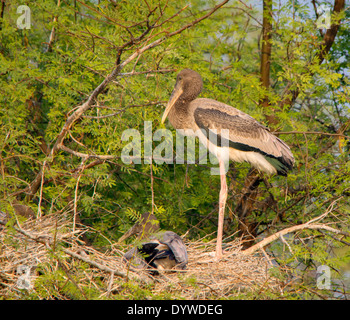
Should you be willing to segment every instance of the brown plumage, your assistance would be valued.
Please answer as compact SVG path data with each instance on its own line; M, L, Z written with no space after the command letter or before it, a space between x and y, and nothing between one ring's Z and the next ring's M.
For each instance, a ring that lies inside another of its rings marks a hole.
M206 137L199 137L202 143L206 144L211 133L218 139L212 139L209 144L209 150L215 154L217 153L216 147L220 147L224 141L229 147L229 155L230 159L239 162L245 161L250 163L259 170L271 174L275 174L286 175L288 170L292 169L294 162L294 158L288 146L280 139L272 134L267 127L264 126L247 114L233 107L212 99L204 98L196 98L202 90L203 84L201 77L197 72L189 69L184 69L177 75L177 81L162 120L164 123L166 116L175 129L189 129L196 131L201 129L206 133ZM228 142L220 133L223 129L229 130Z
M198 73L190 69L184 69L178 74L175 86L163 115L162 122L168 117L170 122L175 129L184 129L185 135L197 135L203 144L207 146L210 152L217 156L219 162L221 181L220 201L217 254L217 258L221 258L221 241L224 209L227 195L226 174L228 159L238 162L248 162L259 170L270 175L274 174L287 175L287 171L293 167L294 159L290 149L282 140L275 136L264 126L247 114L233 107L212 99L204 98L197 98L203 87L203 81Z

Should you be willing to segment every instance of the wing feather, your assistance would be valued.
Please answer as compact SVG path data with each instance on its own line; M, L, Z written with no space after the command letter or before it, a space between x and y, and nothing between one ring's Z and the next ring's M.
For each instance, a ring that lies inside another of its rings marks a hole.
M194 119L198 127L205 130L209 135L209 130L217 134L218 138L217 144L220 144L219 140L223 138L220 134L223 129L229 129L229 146L242 151L254 151L262 154L266 156L278 159L284 165L290 170L294 163L294 158L289 147L279 138L270 133L269 129L244 112L215 100L207 99L196 99L194 109Z
M165 231L167 232L163 233L161 237L159 237L159 241L164 244L165 244L170 248L174 255L176 260L179 265L177 267L185 269L188 262L188 257L186 247L183 241L180 236L179 236L175 233L171 231Z

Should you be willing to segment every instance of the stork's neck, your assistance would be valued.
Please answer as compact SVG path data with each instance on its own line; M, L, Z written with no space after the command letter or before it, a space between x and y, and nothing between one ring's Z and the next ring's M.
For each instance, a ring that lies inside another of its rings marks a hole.
M170 122L175 129L185 129L190 128L189 125L190 119L189 108L190 110L189 105L191 101L181 99L181 97L180 97L168 114L168 118Z
M168 115L169 120L172 125L175 129L185 129L184 127L189 121L189 105L191 101L189 101L181 100L181 96L179 100L178 100L170 111Z

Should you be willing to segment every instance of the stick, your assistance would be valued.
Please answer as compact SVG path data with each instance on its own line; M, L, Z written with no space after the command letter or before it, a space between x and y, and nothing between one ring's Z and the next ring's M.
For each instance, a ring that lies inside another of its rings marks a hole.
M258 243L247 249L241 252L244 253L242 254L249 255L260 249L261 249L272 242L289 233L306 229L321 229L329 231L338 234L347 235L345 236L350 236L350 234L328 226L323 224L309 224L308 222L303 224L287 228L280 231L266 238Z

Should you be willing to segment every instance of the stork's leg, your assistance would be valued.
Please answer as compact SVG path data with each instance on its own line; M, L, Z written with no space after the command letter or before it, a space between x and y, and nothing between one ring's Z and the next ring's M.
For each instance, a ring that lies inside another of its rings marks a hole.
M220 160L219 161L221 185L221 186L219 198L219 206L218 227L217 237L216 254L216 260L220 260L222 257L222 241L223 233L224 215L227 196L227 189L226 174L225 165L224 161Z

